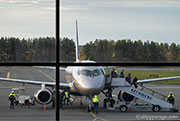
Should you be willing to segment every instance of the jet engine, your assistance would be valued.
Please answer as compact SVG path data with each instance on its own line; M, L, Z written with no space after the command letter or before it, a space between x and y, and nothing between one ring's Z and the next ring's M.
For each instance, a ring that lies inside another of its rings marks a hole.
M46 88L47 89L40 89L36 92L34 96L35 96L36 102L43 105L48 104L52 101L53 95L51 90Z
M118 99L121 101L130 102L134 99L134 96L127 93L123 91L120 91L118 95Z

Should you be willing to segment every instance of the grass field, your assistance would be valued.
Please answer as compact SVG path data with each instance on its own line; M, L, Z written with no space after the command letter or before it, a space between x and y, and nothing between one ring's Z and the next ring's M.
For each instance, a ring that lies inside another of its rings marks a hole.
M131 77L133 78L136 77L140 80L147 79L151 79L153 78L149 76L152 75L158 75L158 78L169 77L176 76L180 76L180 71L125 71L124 75L125 74L126 77L128 74L129 73L131 73ZM176 79L172 80L170 80L169 79L168 84L180 84L180 79ZM151 82L154 83L163 84L167 84L167 82L165 81L160 81L158 82Z

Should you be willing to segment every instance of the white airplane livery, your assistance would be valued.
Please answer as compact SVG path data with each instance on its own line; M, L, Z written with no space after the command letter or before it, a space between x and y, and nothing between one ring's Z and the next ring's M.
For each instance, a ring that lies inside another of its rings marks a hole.
M70 92L70 94L77 96L85 96L89 98L89 100L88 111L92 109L92 97L99 94L105 90L107 90L106 86L105 85L105 80L106 76L105 75L105 71L103 67L101 66L74 66L70 66L66 68L60 68L60 71L64 71L65 73L65 78L66 82L62 82L60 79L60 89L63 90L67 90L67 88ZM0 81L12 82L25 83L37 85L41 85L41 89L39 89L35 95L36 101L38 103L44 105L51 103L53 99L53 95L52 90L46 87L50 87L54 88L55 86L55 82L48 82L33 80L12 79L8 78L0 78ZM78 30L77 19L76 22L76 63L95 63L95 61L86 60L82 61L80 60L79 51L78 34ZM180 76L175 76L177 77L172 77L160 78L152 79L140 80L136 83L145 83L149 82L167 80L176 79L180 78ZM53 67L45 67L48 69L56 69Z
M72 74L72 80L69 79L69 81L73 83L71 92L79 92L80 95L84 95L88 96L88 95L90 96L99 94L104 88L105 84L105 73L103 68L99 66L100 67L90 67L86 66L88 67L69 67L67 68L67 72L70 74ZM69 75L65 74L66 79ZM74 71L71 71L72 70Z

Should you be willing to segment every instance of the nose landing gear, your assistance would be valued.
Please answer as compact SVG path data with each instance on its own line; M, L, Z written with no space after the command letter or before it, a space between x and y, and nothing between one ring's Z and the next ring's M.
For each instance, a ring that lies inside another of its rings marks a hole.
M93 106L92 97L89 97L89 102L87 110L89 112L93 111Z

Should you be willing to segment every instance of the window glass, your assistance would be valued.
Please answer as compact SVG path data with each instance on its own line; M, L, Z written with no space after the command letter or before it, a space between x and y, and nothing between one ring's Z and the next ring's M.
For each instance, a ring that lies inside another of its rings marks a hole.
M0 62L55 62L56 56L55 45L56 47L55 30L55 1L53 0L0 0L0 13L1 17L0 22Z
M91 71L89 70L81 70L81 74L87 76L91 76Z
M80 70L82 71L78 70L78 73L77 71L78 75L91 76L98 76L102 74L101 70L99 70L97 69L92 71L88 70Z
M101 73L101 71L97 69L98 70L93 70L92 73L93 76L99 76Z

